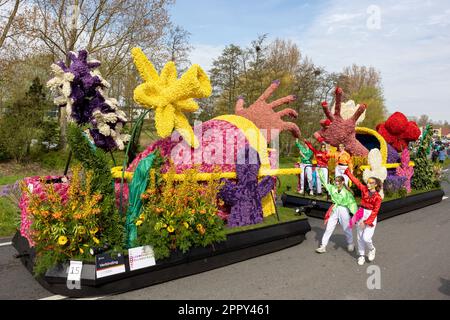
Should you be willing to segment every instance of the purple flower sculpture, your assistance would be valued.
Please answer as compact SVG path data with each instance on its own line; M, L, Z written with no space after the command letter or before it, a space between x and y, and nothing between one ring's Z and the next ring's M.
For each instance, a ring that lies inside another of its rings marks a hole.
M274 188L274 181L272 177L268 176L265 177L258 183L258 174L260 166L260 162L259 157L254 149L247 147L238 156L238 162L236 166L237 182L233 182L226 180L224 185L218 195L231 209L228 218L228 226L233 227L242 226L259 223L263 221L263 216L261 200Z
M389 144L387 144L387 163L396 163L400 162L400 158L399 153L396 149Z
M54 103L61 107L65 106L69 120L74 122L81 126L88 125L88 129L85 132L95 145L107 151L117 148L124 149L124 143L130 139L129 135L121 133L123 127L127 120L124 112L118 109L118 103L116 99L109 98L103 90L109 88L110 84L104 80L98 70L100 62L95 60L89 61L87 59L88 54L86 50L82 50L77 54L70 52L68 56L71 62L69 66L61 61L51 66L55 77L48 81L47 86L59 94L54 100Z

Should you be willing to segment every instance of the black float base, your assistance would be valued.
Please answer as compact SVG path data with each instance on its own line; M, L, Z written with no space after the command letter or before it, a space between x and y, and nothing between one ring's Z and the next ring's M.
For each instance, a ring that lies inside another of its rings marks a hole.
M444 194L443 190L435 190L413 195L393 200L386 201L382 203L378 216L378 221L379 221L411 211L441 202ZM305 211L308 216L324 219L326 212L332 204L331 202L320 200L316 200L295 195L284 193L281 198L284 207L301 207L308 206L312 207L310 211Z
M94 296L100 296L130 291L182 277L199 273L235 263L290 247L301 243L311 228L307 219L299 219L292 221L246 231L239 232L228 235L226 241L203 248L195 248L184 254L175 251L170 258L158 261L156 265L138 270L130 271L126 256L126 272L108 277L96 279L95 274L95 266L91 264L83 264L80 289L69 289L66 283L68 264L62 265L49 271L42 277L36 279L45 288L55 294L76 298ZM14 246L18 252L22 262L31 273L35 256L34 249L29 247L27 240L17 232L12 241Z

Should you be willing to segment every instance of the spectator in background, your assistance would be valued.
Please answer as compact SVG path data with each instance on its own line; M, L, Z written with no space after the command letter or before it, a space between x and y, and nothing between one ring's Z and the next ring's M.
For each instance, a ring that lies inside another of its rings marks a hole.
M438 159L439 157L439 161L442 165L443 164L447 157L447 154L444 146L441 146L441 148L439 152Z
M432 156L431 158L433 163L436 163L439 155L438 146L434 145L432 151Z

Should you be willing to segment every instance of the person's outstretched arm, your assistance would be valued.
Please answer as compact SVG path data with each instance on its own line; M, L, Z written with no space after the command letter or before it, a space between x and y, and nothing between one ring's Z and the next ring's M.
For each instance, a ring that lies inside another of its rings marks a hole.
M344 173L346 175L347 175L352 182L353 183L362 191L366 191L366 189L367 187L360 182L350 171L348 168L347 168Z
M326 181L322 171L320 170L319 170L315 172L318 172L319 178L322 184L326 189L329 192L327 193L331 193L334 187L334 186L328 183L328 181Z
M302 144L297 141L296 140L295 144L302 154L307 154L309 150L308 149L307 147L306 147Z
M319 151L313 147L313 146L308 140L304 139L304 142L311 151L316 155L318 152L319 154Z

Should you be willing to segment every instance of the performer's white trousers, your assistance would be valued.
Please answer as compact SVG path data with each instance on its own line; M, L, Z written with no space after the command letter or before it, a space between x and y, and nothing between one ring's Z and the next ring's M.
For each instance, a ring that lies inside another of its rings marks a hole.
M305 190L304 179L305 181L305 173L307 178L309 188L311 191L313 186L312 175L312 168L310 164L305 164L301 163L300 166L301 170L300 179L300 188L301 190Z
M317 189L317 193L322 193L322 186L321 181L319 175L319 170L322 171L323 174L326 182L328 182L328 168L322 167L316 167L316 177Z
M359 223L357 223L357 233L358 251L361 256L365 255L365 250L372 250L374 247L372 239L375 229L377 221L376 217L373 223L373 227L366 225L364 229L360 229ZM364 215L361 221L363 221L367 219L370 215L372 211L373 210L370 210L364 209Z
M336 165L335 170L335 177L339 176L343 176L345 181L345 183L348 187L348 182L349 180L348 176L344 174L345 170L349 167L348 166L338 165Z
M346 236L347 244L353 244L353 239L352 230L349 226L350 215L348 209L342 206L338 206L333 209L331 214L327 223L325 232L322 239L322 246L326 246L338 222L340 223Z

